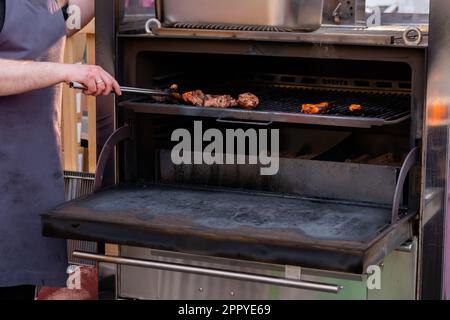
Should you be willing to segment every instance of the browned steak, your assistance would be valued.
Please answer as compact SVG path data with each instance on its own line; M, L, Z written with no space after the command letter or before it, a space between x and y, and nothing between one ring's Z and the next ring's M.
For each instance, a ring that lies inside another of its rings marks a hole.
M204 99L204 107L215 108L228 108L237 106L237 102L234 98L229 95L206 95Z
M246 109L252 110L258 107L260 102L258 97L255 95L251 93L245 93L240 95L238 101L238 105L243 108Z
M182 99L187 103L191 104L195 106L203 106L205 95L201 90L197 90L193 91L187 92L182 95Z

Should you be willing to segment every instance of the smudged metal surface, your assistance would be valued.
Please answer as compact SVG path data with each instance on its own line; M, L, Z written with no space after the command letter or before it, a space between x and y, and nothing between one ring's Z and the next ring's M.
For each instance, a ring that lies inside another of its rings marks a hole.
M352 242L367 242L376 237L378 231L389 222L390 209L367 207L271 196L211 190L197 190L160 186L153 187L108 190L81 201L73 202L60 208L56 212L63 215L72 214L79 218L86 218L108 222L136 223L142 226L165 226L177 229L196 230L210 233L243 235L263 234L267 237L272 236L274 240L292 240L300 237L304 239Z
M361 274L367 265L377 263L412 236L412 228L410 222L412 215L403 218L394 225L388 226L391 210L371 207L283 197L271 195L196 188L160 186L156 185L143 188L117 188L101 192L85 198L71 202L42 215L43 232L45 236L112 243L217 257L273 263L283 265L293 265Z

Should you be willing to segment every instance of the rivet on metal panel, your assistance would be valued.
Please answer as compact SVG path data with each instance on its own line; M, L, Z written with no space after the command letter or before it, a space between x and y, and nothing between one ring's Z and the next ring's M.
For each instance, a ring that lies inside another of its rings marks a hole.
M403 35L403 39L406 45L412 46L416 46L420 45L423 39L423 34L421 30L417 27L409 27L404 31Z

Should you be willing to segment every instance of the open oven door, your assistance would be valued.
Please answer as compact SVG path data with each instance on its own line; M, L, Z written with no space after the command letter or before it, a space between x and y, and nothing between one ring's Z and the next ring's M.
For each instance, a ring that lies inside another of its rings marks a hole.
M155 184L120 186L100 191L87 197L64 204L42 215L43 234L47 236L150 248L159 250L235 259L357 274L363 274L369 266L376 264L408 240L413 238L413 222L417 213L400 206L405 180L419 158L419 149L415 148L407 156L402 167L395 171L393 185L393 206L373 206L369 204L306 198L261 192ZM87 257L101 261L221 276L311 289L311 285L316 289L328 292L340 291L336 286L316 288L316 284L266 277L256 279L251 275L236 275L222 271L138 261L124 258L119 262L107 257ZM130 136L128 127L121 128L111 137L99 159L98 169L102 171L114 145ZM101 185L102 174L97 174L97 187Z

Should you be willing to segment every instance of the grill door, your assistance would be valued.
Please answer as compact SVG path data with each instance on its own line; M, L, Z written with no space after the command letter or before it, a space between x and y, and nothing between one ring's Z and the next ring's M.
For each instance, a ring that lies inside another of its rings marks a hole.
M130 245L162 250L287 265L295 265L309 268L348 272L362 274L369 265L377 263L387 254L412 237L411 220L415 214L404 213L391 225L392 209L355 204L287 197L264 193L237 192L233 190L192 188L176 186L148 185L137 187L120 187L100 192L86 198L67 203L42 216L44 235L49 236Z

